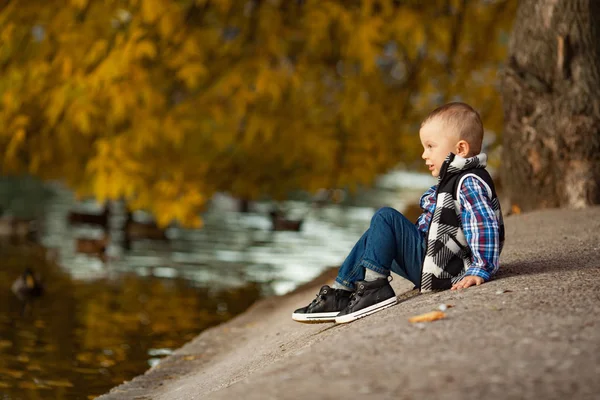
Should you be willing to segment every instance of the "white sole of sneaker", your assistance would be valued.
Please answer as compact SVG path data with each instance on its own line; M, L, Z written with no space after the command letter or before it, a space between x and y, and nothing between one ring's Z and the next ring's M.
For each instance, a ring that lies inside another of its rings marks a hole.
M335 318L335 323L348 323L369 315L382 310L390 307L397 304L398 301L396 295L390 298L381 302L357 311Z
M298 322L310 323L327 322L334 322L336 316L340 312L328 312L324 313L314 313L310 314L300 313L292 313L292 319Z

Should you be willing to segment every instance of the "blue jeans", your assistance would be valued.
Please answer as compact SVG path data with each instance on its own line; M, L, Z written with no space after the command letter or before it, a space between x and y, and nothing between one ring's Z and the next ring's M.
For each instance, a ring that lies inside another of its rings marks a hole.
M415 225L394 208L385 207L378 210L371 219L370 227L362 236L355 245L340 268L336 280L340 284L352 289L356 281L363 280L365 276L365 267L382 274L389 275L391 271L411 281L415 286L419 287L421 278L421 267L424 257L425 241Z

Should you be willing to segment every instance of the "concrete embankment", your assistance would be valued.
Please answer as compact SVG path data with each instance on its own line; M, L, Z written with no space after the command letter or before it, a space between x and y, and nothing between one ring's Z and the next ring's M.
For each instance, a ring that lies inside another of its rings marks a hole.
M332 273L285 296L263 300L235 319L205 332L143 375L112 390L100 399L299 399L333 399L358 396L385 399L600 399L600 207L584 210L547 210L506 218L507 236L500 273L490 283L458 292L451 291L413 296L408 293L398 305L348 325L321 324L305 325L291 321L291 311L311 301L321 284L331 282ZM410 324L408 317L436 309L441 304L453 305L446 312L447 318L430 323ZM411 284L399 278L393 281L397 293L410 292Z

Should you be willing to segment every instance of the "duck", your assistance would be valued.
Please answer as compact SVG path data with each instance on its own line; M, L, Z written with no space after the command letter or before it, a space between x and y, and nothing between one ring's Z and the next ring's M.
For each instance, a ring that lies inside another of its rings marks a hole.
M311 204L313 208L321 208L330 204L340 204L345 200L347 196L345 191L341 189L319 189L315 195L311 198Z
M272 223L272 231L300 231L304 220L293 220L287 219L283 213L280 210L274 209L269 212Z
M72 224L82 224L99 225L107 229L110 215L110 211L108 205L106 204L101 214L97 214L75 211L70 211L68 217L68 221Z
M34 219L25 219L8 216L2 216L0 219L0 238L14 240L35 240L37 232L37 221Z
M16 279L13 283L11 288L13 292L19 299L24 300L30 299L36 297L40 297L44 292L44 286L40 281L38 276L34 274L31 268L26 268L21 276Z
M160 228L154 221L150 222L139 222L134 220L131 212L127 212L127 217L124 228L126 239L141 239L164 240L168 240L165 229Z
M245 198L241 198L240 200L239 198L239 212L242 213L249 213L251 209L251 201Z
M87 238L76 238L76 252L80 253L99 257L103 261L107 261L107 256L106 251L110 242L110 238L109 235L105 235L105 236L99 239Z

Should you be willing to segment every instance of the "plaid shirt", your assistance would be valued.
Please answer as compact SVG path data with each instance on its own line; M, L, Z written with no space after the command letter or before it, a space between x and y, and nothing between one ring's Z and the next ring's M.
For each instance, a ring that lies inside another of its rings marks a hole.
M459 195L459 202L461 210L460 223L472 253L472 263L465 275L478 276L487 281L499 269L499 258L501 250L499 236L499 225L486 190L475 177L466 177L463 182ZM418 229L425 239L436 205L435 196L437 185L428 189L421 198L420 205L424 212L418 219L416 224Z

